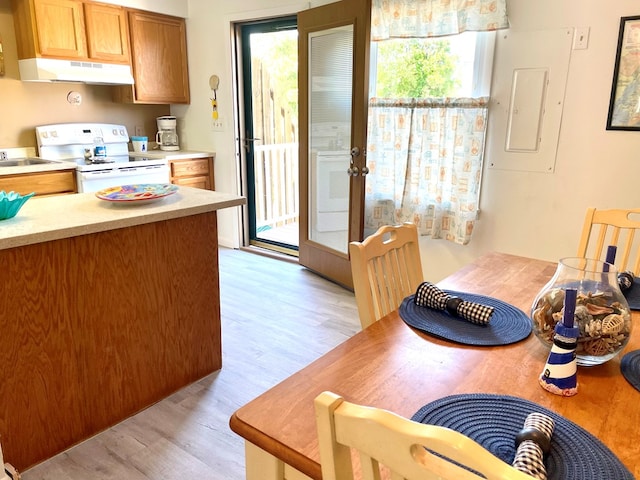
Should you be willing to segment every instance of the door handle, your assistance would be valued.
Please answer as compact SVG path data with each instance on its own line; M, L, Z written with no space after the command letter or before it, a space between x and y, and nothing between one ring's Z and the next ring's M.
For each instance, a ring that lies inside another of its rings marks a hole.
M369 172L369 168L366 166L364 166L360 169L354 165L354 159L360 156L361 152L360 147L352 147L350 151L351 159L351 165L347 172L350 176L358 176L359 173L362 176L366 176Z
M358 176L360 172L359 168L355 165L354 159L358 156L360 151L358 147L352 147L350 151L350 165L346 173L350 176Z
M261 141L261 139L259 138L244 138L243 143L244 147L247 152L249 151L249 142Z

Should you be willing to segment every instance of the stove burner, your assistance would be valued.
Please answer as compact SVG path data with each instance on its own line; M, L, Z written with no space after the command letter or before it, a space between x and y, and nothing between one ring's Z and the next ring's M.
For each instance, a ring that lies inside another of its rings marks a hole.
M107 157L90 157L85 159L86 164L102 164L115 163L115 160L112 159Z

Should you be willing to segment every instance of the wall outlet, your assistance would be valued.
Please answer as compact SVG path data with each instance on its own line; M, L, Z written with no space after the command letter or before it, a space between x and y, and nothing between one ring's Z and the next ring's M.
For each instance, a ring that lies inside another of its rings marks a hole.
M8 158L8 153L5 151L0 151L0 160L7 160Z
M211 121L212 123L212 129L213 131L217 131L219 132L224 131L225 128L223 119L220 117L216 118L218 119L213 119L213 117Z
M135 128L135 136L144 136L144 127L139 125L136 125Z

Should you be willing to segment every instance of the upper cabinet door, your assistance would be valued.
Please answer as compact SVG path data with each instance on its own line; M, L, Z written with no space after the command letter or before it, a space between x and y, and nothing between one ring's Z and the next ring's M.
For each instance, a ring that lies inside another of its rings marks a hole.
M102 4L84 3L84 11L89 57L93 59L117 63L130 63L127 17L125 10L121 7Z
M39 48L41 55L50 57L71 58L86 58L87 52L85 28L83 18L83 5L81 1L73 0L34 0L34 8L37 27Z
M131 55L135 81L135 101L142 103L189 103L189 90L187 60L186 27L184 19L147 12L131 11L129 15L129 21L131 44Z

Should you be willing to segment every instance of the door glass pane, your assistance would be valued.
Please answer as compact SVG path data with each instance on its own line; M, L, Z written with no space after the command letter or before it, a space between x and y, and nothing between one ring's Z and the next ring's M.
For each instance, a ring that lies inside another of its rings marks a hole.
M309 176L308 180L309 204L309 239L343 253L348 253L349 195L349 177L347 173L350 160L353 64L353 25L313 33L309 39L309 101Z

